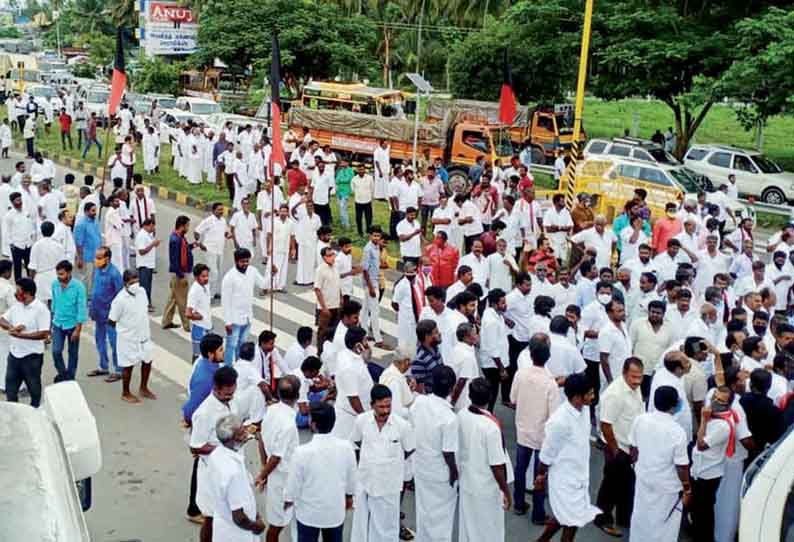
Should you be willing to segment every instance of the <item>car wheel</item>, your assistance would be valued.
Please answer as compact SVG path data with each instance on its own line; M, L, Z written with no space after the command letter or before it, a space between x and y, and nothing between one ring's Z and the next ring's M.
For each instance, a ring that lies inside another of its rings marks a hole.
M776 205L785 205L787 202L785 195L780 189L776 188L769 188L764 191L761 198L764 203Z

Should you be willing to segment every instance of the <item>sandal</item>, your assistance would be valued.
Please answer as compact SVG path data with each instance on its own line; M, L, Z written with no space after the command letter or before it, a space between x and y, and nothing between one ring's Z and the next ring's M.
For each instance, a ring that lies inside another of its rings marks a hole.
M91 371L90 371L85 375L88 377L93 377L104 376L109 374L109 371L104 370L100 369L95 369Z
M409 541L414 539L415 537L414 533L411 530L404 526L401 526L399 536L400 540L402 540Z
M109 383L113 383L118 381L122 378L120 374L116 373L112 373L114 374L110 374L106 379L105 377L105 382Z

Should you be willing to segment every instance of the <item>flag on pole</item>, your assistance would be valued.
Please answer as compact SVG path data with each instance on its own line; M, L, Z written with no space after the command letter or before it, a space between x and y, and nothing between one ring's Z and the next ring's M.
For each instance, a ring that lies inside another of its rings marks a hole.
M503 55L503 80L501 88L499 106L499 119L501 123L508 125L512 125L517 111L516 100L513 90L511 72L508 60L508 53L505 47Z
M108 105L108 111L110 116L114 116L122 99L127 83L127 77L125 69L125 62L124 58L122 29L118 27L116 39L116 51L112 76L111 89Z
M271 139L272 151L270 157L269 169L272 176L276 173L281 174L284 170L286 163L284 154L282 137L281 132L281 104L280 97L281 67L280 50L277 33L274 29L272 39L272 55L270 73L271 98L270 102L271 112ZM281 168L274 167L277 163Z

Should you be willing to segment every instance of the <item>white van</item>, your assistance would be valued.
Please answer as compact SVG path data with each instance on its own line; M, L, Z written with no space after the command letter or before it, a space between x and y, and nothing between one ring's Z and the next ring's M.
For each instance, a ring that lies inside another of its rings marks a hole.
M195 115L206 116L222 112L221 106L217 103L211 100L193 97L179 97L176 102L176 108L189 112Z

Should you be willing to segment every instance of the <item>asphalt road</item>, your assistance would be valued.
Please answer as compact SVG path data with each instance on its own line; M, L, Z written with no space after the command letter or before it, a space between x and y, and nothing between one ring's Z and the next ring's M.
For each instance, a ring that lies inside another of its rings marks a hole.
M155 343L153 389L159 398L134 406L120 401L120 383L110 384L84 376L98 364L92 327L87 327L82 335L78 378L99 426L103 456L103 469L94 479L93 508L85 514L94 542L140 541L149 542L173 542L198 540L198 528L185 519L192 460L187 448L184 431L180 427L180 407L185 399L185 386L189 377L191 352L189 336L180 330L164 330L159 326L161 310L168 296L167 237L177 216L184 213L192 218L191 226L195 226L202 217L195 209L184 208L163 200L157 200L157 235L163 242L158 254L158 272L155 276L153 296L157 310L152 319L152 334ZM274 323L278 347L284 349L293 342L294 335L300 325L313 325L313 294L309 289L289 285L289 293L276 296ZM517 517L510 511L506 516L507 540L524 541L538 537L541 528L530 525L528 516ZM254 334L269 326L269 300L259 299L254 309ZM601 452L594 448L591 452L591 492L595 498L603 464ZM512 447L515 439L512 411L498 406L496 415L503 421L506 442ZM387 340L395 341L396 319L392 310L381 310ZM587 542L612 540L591 525L581 530L577 539ZM408 525L413 526L414 511L413 495L409 493L403 503ZM54 375L51 356L48 351L45 355L45 381L50 384ZM10 174L18 157L0 161L0 174ZM252 474L258 472L256 452L252 449L248 455ZM221 329L220 313L219 307L213 311L216 329ZM225 267L232 265L231 250L227 250ZM57 185L61 182L65 170L58 168ZM382 303L387 308L390 300L387 293ZM289 540L289 535L284 531L281 540ZM304 432L301 436L303 441L310 437ZM196 253L197 261L201 261L201 253ZM138 376L136 372L133 382L135 387ZM509 453L515 461L513 448ZM384 355L376 351L376 357Z

